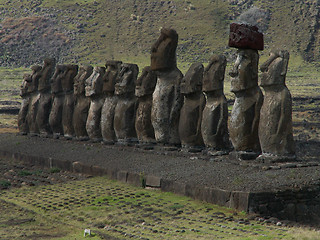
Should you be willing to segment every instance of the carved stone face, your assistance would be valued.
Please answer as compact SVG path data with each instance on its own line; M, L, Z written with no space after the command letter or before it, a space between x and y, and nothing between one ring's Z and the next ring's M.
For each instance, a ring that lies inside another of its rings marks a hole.
M113 93L115 89L115 86L116 82L120 69L122 62L120 61L107 61L106 64L106 70L105 74L103 78L103 92L109 92Z
M66 74L64 78L63 78L61 82L63 90L64 91L69 91L73 90L74 79L77 74L78 70L78 66L77 65L73 65L69 64L70 65L66 65Z
M52 76L53 75L55 70L56 62L54 58L46 58L45 60L44 58L44 63L41 72L41 76L39 80L39 90L41 90L45 89L50 88L50 80Z
M258 64L259 56L257 50L247 49L238 49L238 54L233 69L229 74L231 77L231 90L232 92L236 92L248 89L258 85Z
M129 64L125 63L121 65L121 69L119 75L118 80L115 86L115 93L116 95L120 95L128 93L131 93L135 91L135 84L139 70L138 66L135 64Z
M23 97L28 93L28 88L31 83L32 80L31 75L32 74L24 74L22 83L20 87L20 96Z
M148 95L152 95L156 85L157 77L154 71L152 71L150 66L148 66L143 69L141 76L137 79L135 91L135 95L138 97L142 97Z
M261 65L260 69L263 72L261 76L261 85L262 87L274 85L285 85L285 81L287 70L289 58L289 52L285 50L277 50L271 52L269 57L267 61Z
M41 71L42 67L38 65L36 65L31 67L32 71L30 84L28 88L28 92L31 93L29 92L34 92L38 90L38 85L39 79L41 75Z
M208 92L220 89L223 89L223 85L225 73L226 63L227 65L226 57L222 55L213 55L210 59L210 61L207 67L205 68L203 78L203 88L202 86L203 91Z
M93 71L93 67L88 65L86 66L80 66L78 73L74 80L74 94L77 95L81 95L85 93L85 80L91 75Z
M203 90L202 89L202 81L203 77L204 67L201 63L193 63L190 67L186 74L182 80L181 85L181 93L186 95L189 94Z
M87 97L90 96L100 95L102 93L103 81L103 76L105 73L105 67L94 67L93 72L90 77L86 79L85 85L85 94Z
M51 89L52 93L57 93L62 92L62 87L61 82L64 77L65 77L67 70L67 69L66 65L57 65L56 68L55 72L52 78L51 85Z
M178 40L178 36L177 32L173 29L168 29L165 28L161 29L161 35L152 47L151 52L151 70L155 71L158 70L162 70L171 69L175 67L176 67L176 51Z

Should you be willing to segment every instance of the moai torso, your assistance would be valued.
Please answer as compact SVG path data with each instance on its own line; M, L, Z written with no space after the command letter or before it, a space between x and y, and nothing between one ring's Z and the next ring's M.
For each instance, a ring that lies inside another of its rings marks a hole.
M95 67L91 75L86 81L86 86L85 88L86 96L90 98L90 106L87 120L86 125L86 129L90 140L94 142L98 142L102 140L101 127L101 110L104 103L104 97L102 93L103 81L103 77L105 73L105 67Z
M202 64L198 63L193 63L186 74L182 80L181 85L181 92L184 97L184 102L180 112L179 129L179 134L181 142L182 147L191 150L198 148L200 151L203 146L203 141L201 133L201 127L202 113L205 102L204 96L202 92L202 84L203 74L204 68Z
M27 118L27 119L29 130L30 135L35 136L39 134L39 129L36 120L40 96L38 92L38 86L40 75L41 70L41 66L34 66L30 67L33 71L31 75L31 81L29 86L28 87L28 92L30 95L30 101L28 109Z
M261 114L259 128L259 135L262 152L266 156L288 158L294 158L295 150L295 146L293 138L292 125L292 99L289 91L285 84L286 75L289 58L289 53L286 51L279 50L271 52L269 59L261 66L262 75L261 78L261 87L263 87L265 91L264 101L261 110Z
M130 64L122 63L119 75L118 80L115 86L115 93L118 98L115 110L114 119L114 127L115 133L118 143L122 144L127 144L138 141L137 140L135 129L136 99L134 95L136 81L139 70L137 64Z
M39 80L39 95L40 93L39 105L37 113L36 121L38 125L40 133L40 136L42 136L46 137L52 134L51 128L49 122L49 117L51 109L52 103L52 99L50 81L54 73L56 64L54 58L45 58L43 66L41 70L41 76Z
M86 97L85 94L85 82L91 75L93 71L93 67L91 66L80 66L78 73L74 80L74 90L75 104L73 114L73 125L75 133L76 138L79 140L88 140L89 138L86 129L86 123L90 106L90 98Z
M57 65L56 68L54 75L52 78L51 86L51 90L53 101L51 111L49 117L49 122L53 135L54 138L58 138L63 135L62 117L62 113L64 100L64 93L62 87L62 79L66 77L67 71L67 66L65 65Z
M263 101L263 96L261 91L257 84L258 84L258 62L259 56L257 50L247 49L239 49L237 58L233 70L229 73L231 77L231 90L235 95L235 100L231 114L229 129L231 141L236 151L252 152L254 155L260 152L260 147L258 135L258 131L260 115L260 111Z
M154 130L151 121L152 97L155 88L157 77L155 73L151 69L149 65L143 69L141 76L137 80L135 91L135 95L137 98L137 103L138 105L136 113L135 122L135 127L138 139L140 144L151 144L155 143Z
M205 95L206 101L205 107L203 111L202 120L201 130L203 139L206 146L210 154L214 154L221 153L221 151L228 152L230 147L228 129L228 112L227 101L223 91L224 78L226 65L226 58L221 55L213 55L210 60L210 62L204 71L203 84L203 91Z
M177 67L176 64L176 50L178 39L178 35L174 29L162 29L161 34L157 41L153 46L151 52L151 70L156 71L157 77L157 83L153 95L151 118L152 124L154 128L156 141L163 144L178 145L180 144L179 132L178 130L179 120L183 99L180 92L180 83L183 77L183 75Z
M75 103L73 85L74 87L74 79L77 74L78 70L78 66L76 65L66 65L67 69L66 76L62 80L62 87L65 97L64 95L64 100L62 114L62 124L63 128L64 136L67 139L72 139L74 136L73 117L74 105Z
M18 125L19 133L23 135L26 135L29 131L28 123L27 120L27 116L30 100L30 93L28 93L28 88L31 82L31 74L25 74L20 88L20 95L22 99L21 105L20 108L18 115Z
M116 141L116 137L114 129L114 120L115 110L117 103L117 97L114 93L115 89L115 85L118 77L122 61L107 61L106 66L106 72L103 78L103 93L105 98L101 113L101 128L103 140L104 144L114 144Z

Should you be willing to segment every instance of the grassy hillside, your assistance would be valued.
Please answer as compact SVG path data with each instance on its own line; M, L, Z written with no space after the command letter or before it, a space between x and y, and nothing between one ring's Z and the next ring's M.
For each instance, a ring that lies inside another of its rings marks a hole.
M262 58L273 48L284 48L289 50L291 54L291 67L299 67L304 61L317 63L320 59L319 44L318 4L316 0L276 0L272 1L262 0L176 0L172 1L140 0L40 0L22 0L18 1L8 0L0 0L0 41L3 46L0 50L2 61L1 66L20 65L24 62L31 64L38 61L45 55L54 55L62 62L70 62L100 64L104 64L106 59L119 59L130 62L135 62L141 67L149 64L150 48L159 35L159 28L164 26L175 28L179 34L179 45L177 50L179 67L185 72L191 63L197 61L206 63L211 53L225 53L230 59L235 51L227 47L229 24L238 19L241 14L254 7L263 11L266 15L257 15L255 21L259 24L263 23L265 31L265 50L261 52ZM47 24L33 22L34 28L23 26L27 21L18 20L24 17L40 17L46 19ZM10 34L16 37L15 44L8 46L5 40ZM17 21L11 21L12 26L3 24L8 21L9 16ZM25 32L13 30L19 27L29 29ZM22 37L33 32L33 38Z

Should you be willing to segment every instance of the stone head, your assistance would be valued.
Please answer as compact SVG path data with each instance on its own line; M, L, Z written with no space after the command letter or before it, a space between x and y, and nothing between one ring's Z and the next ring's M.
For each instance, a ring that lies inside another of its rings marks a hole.
M158 39L152 47L151 50L151 70L156 71L167 70L176 67L176 51L178 40L178 36L177 32L173 29L162 28L160 37Z
M136 64L122 63L117 82L115 86L115 94L118 95L122 95L128 93L134 93L135 89L135 85L137 78L139 70L138 66Z
M150 66L146 66L142 71L142 72L141 76L137 79L135 91L135 95L138 97L142 97L148 95L152 95L154 91L156 85L157 79L157 77L154 71L152 71Z
M204 70L202 91L207 92L214 91L219 89L223 89L224 84L225 70L227 62L226 57L222 55L215 55L211 56L210 61L206 68Z
M66 74L64 78L63 78L61 83L62 85L63 91L67 92L68 91L72 91L73 89L75 75L76 77L78 70L78 65L75 65L69 64L67 65L66 66Z
M39 80L39 91L50 88L50 80L53 75L55 70L56 62L55 58L45 58L43 62L43 66L41 72L41 76Z
M53 76L51 79L51 92L53 93L57 93L62 92L62 84L61 82L64 77L65 77L67 70L67 69L66 65L57 65Z
M30 86L32 80L31 75L32 74L24 74L21 86L20 87L20 96L23 97L27 95L29 86Z
M74 94L77 95L81 95L85 93L85 82L87 78L89 78L93 71L93 67L89 65L84 65L86 66L80 66L79 69L78 73L74 79Z
M85 84L85 94L87 97L100 95L102 93L103 81L103 77L105 73L105 67L94 67L93 71L89 78L86 79Z
M120 61L115 61L111 60L106 62L106 70L105 74L103 78L103 91L104 93L108 92L113 93L115 89L115 86L116 82L120 69L122 62Z
M285 50L275 50L270 53L269 57L266 62L265 62L261 65L260 70L262 71L261 80L261 85L262 87L274 85L285 85L285 80L288 66L289 58L289 52Z
M34 92L38 90L39 79L41 76L41 71L42 67L38 65L35 65L31 67L31 69L32 71L30 84L28 88L28 92Z
M247 49L238 49L237 54L237 58L233 67L229 74L231 77L231 90L232 92L236 92L248 89L258 85L258 67L259 55L257 50Z
M196 92L198 92L202 90L202 82L203 78L204 66L200 63L193 63L190 67L186 74L183 78L180 85L181 93L186 95L189 94Z

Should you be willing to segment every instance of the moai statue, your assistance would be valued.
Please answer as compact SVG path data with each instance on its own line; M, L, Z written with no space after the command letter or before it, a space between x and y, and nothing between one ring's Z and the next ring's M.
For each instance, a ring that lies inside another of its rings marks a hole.
M183 102L183 98L180 92L180 83L183 77L183 75L176 65L176 49L178 41L178 35L175 30L171 29L162 28L160 37L152 47L151 52L151 70L156 71L157 79L157 83L153 95L153 99L151 117L152 124L155 132L155 138L158 143L167 144L175 146L180 145L179 131L178 131L180 112Z
M114 144L116 141L116 137L114 129L114 120L115 110L117 103L117 96L114 94L116 81L117 80L122 62L120 61L106 61L106 72L103 78L103 93L105 98L101 113L101 128L103 140L103 144Z
M22 135L26 135L29 131L29 129L27 119L27 115L30 102L30 93L28 92L28 88L31 82L31 74L26 74L23 76L23 80L20 89L20 95L22 99L21 105L20 108L18 115L18 125L19 133Z
M227 64L226 57L222 55L213 55L210 59L208 66L204 70L203 84L202 89L204 93L206 101L205 107L203 111L201 129L203 139L209 155L219 155L228 154L230 147L228 129L228 111L227 100L224 94L223 87L224 89L224 80L226 65Z
M70 64L65 66L67 68L65 77L62 79L61 83L64 94L64 100L62 114L62 124L63 128L64 136L67 139L71 139L74 137L73 116L74 107L75 101L73 85L74 87L74 79L77 74L78 70L78 66Z
M263 101L263 96L258 84L258 67L259 55L257 50L263 49L263 37L262 33L259 33L257 28L245 25L231 24L230 33L229 46L238 47L237 58L232 71L228 74L231 76L231 90L235 95L235 100L231 114L229 127L230 139L239 158L244 160L255 159L259 154L261 150L259 141L258 132L260 115L260 111Z
M137 105L138 103L136 114L135 123L135 127L140 146L141 145L146 145L155 144L155 140L154 131L151 121L152 97L155 87L157 79L155 72L151 70L150 66L148 66L143 69L141 76L137 80L135 91L135 95L137 98Z
M202 112L205 104L205 100L204 96L202 92L202 81L203 77L204 67L201 63L193 63L182 80L181 85L181 92L184 96L184 102L180 113L179 128L179 134L181 142L182 148L186 150L191 152L200 151L203 149L204 145L201 133Z
M74 90L75 104L73 114L73 125L75 133L76 139L82 141L90 140L89 139L86 129L86 123L90 106L90 98L86 97L85 94L85 82L91 75L93 71L93 67L89 65L85 66L80 66L78 73L74 80Z
M289 58L289 52L285 50L275 50L277 51L272 51L269 58L260 68L262 72L261 81L261 87L263 87L265 91L264 101L260 113L259 136L262 152L262 157L269 157L275 160L293 160L295 157L295 146L293 138L292 125L292 99L289 91L285 84L285 80L286 76Z
M115 88L115 93L118 97L117 102L115 109L114 120L114 128L116 137L119 144L129 144L137 142L135 127L136 100L134 93L135 93L135 85L139 71L139 67L135 64L121 63L121 68Z
M90 106L87 120L86 125L86 129L89 137L92 142L98 142L102 141L101 126L101 110L104 103L104 98L102 93L103 81L103 77L105 73L105 67L95 67L90 77L86 79L85 95L90 98Z
M51 109L52 103L52 99L50 81L53 75L55 70L56 62L54 58L46 58L45 60L44 58L44 63L40 73L41 76L40 76L38 89L40 97L39 101L39 105L37 113L36 121L39 128L40 134L40 136L45 137L49 137L52 133L51 128L49 122L49 117Z
M57 65L56 68L55 72L52 78L51 85L51 90L53 101L51 111L49 117L49 123L53 133L53 138L58 138L63 135L62 117L62 113L64 100L64 95L62 87L62 79L66 77L67 70L67 66L65 65Z
M29 84L28 88L28 92L30 95L30 101L27 115L27 119L29 130L30 135L33 136L38 136L39 134L39 129L36 121L37 111L38 111L39 99L40 97L38 91L38 87L39 79L41 75L41 71L42 67L40 66L36 65L31 67L32 70L30 86Z

